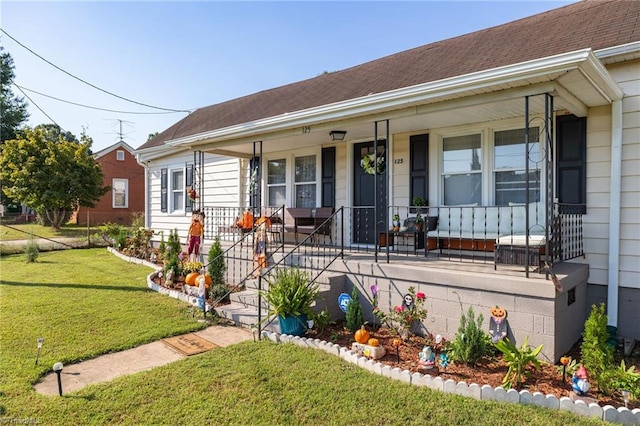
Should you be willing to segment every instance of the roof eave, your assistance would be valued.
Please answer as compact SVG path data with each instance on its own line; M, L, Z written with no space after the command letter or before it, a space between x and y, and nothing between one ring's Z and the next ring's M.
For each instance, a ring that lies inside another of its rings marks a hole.
M383 111L397 109L405 105L432 103L444 98L461 97L480 91L490 91L494 88L508 84L515 84L519 81L524 82L544 76L567 72L578 69L597 89L607 102L622 98L623 92L589 48L553 56L421 84L308 109L289 113L187 136L165 142L168 147L187 146L203 142L213 142L253 136L299 126Z

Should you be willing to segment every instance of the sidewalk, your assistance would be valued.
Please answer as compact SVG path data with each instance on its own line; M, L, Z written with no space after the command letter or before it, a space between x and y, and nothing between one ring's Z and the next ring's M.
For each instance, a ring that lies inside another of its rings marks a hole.
M161 341L157 341L134 348L116 353L108 354L76 364L64 366L61 376L63 394L76 391L90 384L106 382L121 376L148 370L185 358L184 354L171 348ZM216 325L193 333L197 336L220 347L224 347L244 341L254 339L251 330L233 326L220 326ZM56 373L51 372L35 385L36 392L46 395L58 395L58 386Z

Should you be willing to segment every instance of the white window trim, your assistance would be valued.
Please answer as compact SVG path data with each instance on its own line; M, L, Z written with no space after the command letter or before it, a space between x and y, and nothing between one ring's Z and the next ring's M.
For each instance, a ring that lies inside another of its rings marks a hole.
M186 200L186 187L180 188L173 188L173 174L177 172L182 173L183 186L185 186L186 168L182 166L178 167L168 167L168 185L167 191L169 199L168 200L168 213L172 215L181 215L185 214L186 210L185 206ZM182 201L182 205L176 207L174 204L174 193L182 190L183 196Z
M264 205L269 205L269 192L271 188L284 187L285 201L285 205L287 205L287 186L288 166L290 162L288 156L284 155L271 158L265 160L265 164L263 170L265 170L267 174L263 178L265 185L266 191L263 192L265 200L264 201ZM285 164L285 179L284 183L269 184L268 179L268 163L272 161L276 161L278 160L284 160ZM282 207L280 206L269 206L272 207Z
M309 183L315 183L316 187L316 195L315 206L320 205L321 199L320 189L321 177L321 158L322 152L321 147L316 149L307 149L294 152L290 151L286 153L276 153L264 158L263 170L267 170L268 161L283 159L287 162L285 177L285 207L295 207L295 189L296 183L294 182L295 176L295 158L314 155L316 167L315 182L306 182ZM267 175L262 175L263 189L262 194L265 206L268 202L268 192Z
M482 205L486 205L487 197L487 178L486 174L487 166L487 130L486 128L466 128L457 132L452 132L433 134L438 137L438 172L437 170L438 184L439 204L445 207L444 196L444 181L443 176L446 174L454 175L465 174L480 174L481 178L481 201ZM468 171L450 172L446 173L444 170L444 139L471 135L480 135L480 163L481 169L478 171Z
M129 180L125 178L112 178L112 208L124 209L128 208L128 204L129 192L128 186ZM116 193L115 189L116 185L116 182L124 182L125 186L124 201L124 206L116 205Z
M117 150L116 153L116 160L119 161L125 161L125 151L123 150Z

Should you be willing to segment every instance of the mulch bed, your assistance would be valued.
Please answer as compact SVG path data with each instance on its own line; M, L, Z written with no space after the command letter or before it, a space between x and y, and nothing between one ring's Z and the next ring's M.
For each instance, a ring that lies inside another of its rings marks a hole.
M487 384L493 387L500 387L508 368L499 355L483 358L474 366L450 362L446 369L433 368L426 371L419 362L419 353L428 341L421 336L412 336L399 347L400 362L398 362L397 348L392 345L392 340L398 336L390 329L383 327L374 332L368 327L371 336L379 340L381 346L385 348L386 354L378 361L386 365L424 374L440 377L444 380L452 379L457 382L475 383L481 386ZM531 392L540 392L544 394L552 394L559 398L564 396L569 397L571 392L571 377L567 376L563 383L562 377L554 365L543 363L540 370L529 369L530 376L526 380L517 390L527 389ZM320 335L311 329L306 336L313 339L317 338L350 348L354 342L353 333L349 332L341 322L328 326ZM610 405L616 408L624 406L624 401L619 391L610 396L600 395L592 382L592 387L587 396L596 399L600 406ZM627 368L635 364L636 371L640 371L640 348L636 347L632 356L624 358ZM578 342L567 355L580 361L580 347ZM628 409L640 408L640 400L633 400L628 403ZM616 366L620 363L619 355L616 355Z

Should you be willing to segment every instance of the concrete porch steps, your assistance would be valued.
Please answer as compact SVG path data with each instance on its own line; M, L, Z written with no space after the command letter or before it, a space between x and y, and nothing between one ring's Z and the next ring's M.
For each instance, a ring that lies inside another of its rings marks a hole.
M236 292L230 294L230 304L215 308L216 312L222 317L234 322L236 325L246 327L257 327L259 313L258 308L258 279L253 279L246 282L245 290ZM319 293L315 304L312 308L315 312L319 312L327 308L332 318L336 318L343 315L338 305L338 296L345 291L346 283L346 274L324 271L316 281L319 287ZM267 325L263 328L273 332L280 332L277 318ZM262 299L261 317L263 321L268 316L268 304ZM264 279L262 283L264 290L268 289L268 285Z

